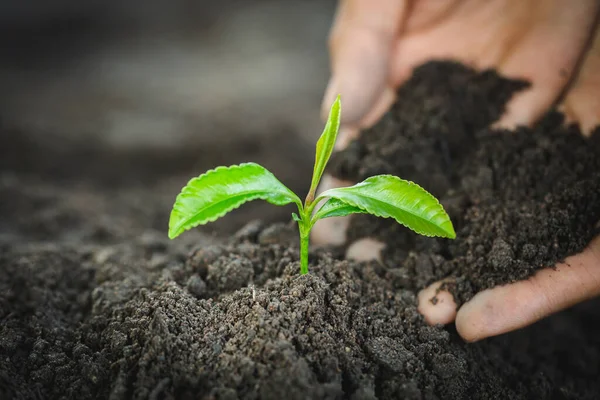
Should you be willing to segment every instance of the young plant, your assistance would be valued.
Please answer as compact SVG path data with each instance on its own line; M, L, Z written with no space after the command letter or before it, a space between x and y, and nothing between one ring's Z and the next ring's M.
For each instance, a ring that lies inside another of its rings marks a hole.
M390 218L422 235L454 239L456 235L451 221L442 206L435 197L416 184L391 175L373 176L354 186L330 189L316 196L316 191L335 144L340 122L341 105L339 95L332 107L324 130L318 141L311 185L304 202L265 168L255 163L244 163L227 167L220 166L190 180L176 198L169 220L169 238L173 239L188 229L214 221L246 202L257 199L261 199L278 206L295 203L299 211L291 215L298 224L300 237L300 254L301 274L308 273L308 253L310 232L316 222L321 219L360 213L366 213L385 218ZM322 200L326 201L319 209L314 210Z

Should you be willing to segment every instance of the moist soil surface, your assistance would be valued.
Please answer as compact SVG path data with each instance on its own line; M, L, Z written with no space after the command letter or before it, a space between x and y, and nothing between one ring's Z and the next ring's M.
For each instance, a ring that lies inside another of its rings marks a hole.
M377 173L392 173L417 182L442 200L458 231L456 241L422 238L389 221L353 216L348 238L377 237L388 243L380 262L357 263L342 260L343 249L312 249L310 275L299 276L297 230L288 220L291 210L247 205L222 221L216 236L208 226L169 242L166 236L167 217L175 195L188 178L222 162L261 161L293 189L301 190L310 179L312 151L279 128L263 142L230 146L226 158L216 149L192 149L171 153L144 151L120 154L83 142L41 142L32 134L3 129L0 144L0 398L5 399L527 399L596 399L600 397L600 304L597 300L579 305L522 330L472 344L464 343L452 327L427 326L415 307L417 290L440 278L449 278L449 288L462 303L480 290L531 276L536 271L583 249L596 232L595 224L600 218L600 140L595 135L585 140L574 127L563 128L561 115L550 112L535 128L504 132L485 128L501 115L505 102L525 84L501 79L492 72L477 73L453 63L431 63L420 67L400 91L398 102L383 120L333 159L331 172L354 181ZM307 155L290 163L295 154ZM274 137L279 151L271 150Z
M438 197L449 213L457 233L457 241L435 240L420 237L392 221L364 215L354 217L347 236L350 243L363 237L377 238L387 244L383 257L385 265L397 267L395 273L405 286L419 287L438 279L449 278L450 288L459 302L465 301L481 290L527 278L534 273L584 249L597 231L596 224L600 219L600 128L587 141L575 126L564 127L562 116L554 112L547 114L534 129L519 129L514 132L487 129L502 113L507 99L527 84L501 79L491 71L478 74L459 65L447 63L430 63L416 70L413 78L398 92L398 101L380 123L365 133L332 161L333 174L342 179L357 182L377 174L393 174L417 183Z

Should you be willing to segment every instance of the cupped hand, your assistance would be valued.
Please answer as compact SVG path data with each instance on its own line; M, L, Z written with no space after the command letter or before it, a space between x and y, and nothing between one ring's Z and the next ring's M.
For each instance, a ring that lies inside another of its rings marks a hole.
M337 94L341 94L344 104L338 149L345 147L361 130L374 124L393 103L396 90L410 75L413 68L429 60L455 60L479 69L495 68L504 77L528 80L532 85L512 98L497 126L512 128L518 125L530 125L552 106L558 104L570 122L577 122L585 134L600 124L600 31L597 26L600 2L593 0L580 0L568 3L561 0L446 0L341 0L330 37L330 47L332 74L323 102L324 114ZM568 258L561 264L541 270L530 279L480 292L458 310L449 292L438 292L439 282L419 293L419 309L430 324L447 324L456 320L457 330L466 341L474 341L524 327L544 317L589 298L600 295L600 238L596 238L582 253ZM313 241L323 244L340 244L344 242L348 219L332 218L318 222L313 231ZM347 257L363 260L377 257L383 245L369 238L350 245ZM322 185L323 189L352 184L326 176Z
M531 81L531 88L514 96L499 124L504 127L530 124L538 118L563 95L566 87L577 75L579 66L590 61L586 59L595 30L600 3L596 0L579 0L573 3L557 0L341 0L329 38L332 75L323 101L323 114L326 115L335 97L340 93L344 101L342 124L346 131L355 131L372 125L392 104L396 90L410 75L414 67L433 59L451 59L479 69L495 68L504 77ZM597 108L600 100L581 88L574 93L579 100L565 98L567 109L574 119L585 119L585 128L597 125L600 120ZM590 74L580 73L578 79L591 80L598 84L597 69L588 68Z

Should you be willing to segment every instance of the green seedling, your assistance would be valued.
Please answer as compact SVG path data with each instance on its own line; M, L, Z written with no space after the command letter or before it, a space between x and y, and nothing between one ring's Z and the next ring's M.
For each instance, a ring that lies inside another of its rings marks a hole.
M311 185L304 202L265 168L255 163L244 163L227 167L218 167L190 180L176 198L169 220L169 238L173 239L188 229L214 221L249 201L261 199L278 206L295 203L299 212L291 215L298 224L300 237L300 272L305 275L308 271L308 255L310 231L318 220L331 217L337 217L360 213L365 213L385 218L392 218L397 222L424 236L434 236L454 239L456 235L451 220L437 199L415 183L390 175L373 176L351 187L335 188L316 195L317 188L333 150L340 123L341 105L339 95L332 107L324 130L316 145L316 154Z

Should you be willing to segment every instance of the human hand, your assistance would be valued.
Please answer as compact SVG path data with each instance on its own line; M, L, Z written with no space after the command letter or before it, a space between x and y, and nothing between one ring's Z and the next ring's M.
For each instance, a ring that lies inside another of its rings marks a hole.
M585 132L600 122L599 108L600 102L592 89L600 85L596 67L600 66L599 43L595 43L596 51L589 51L600 5L596 0L582 0L566 5L563 0L485 0L341 0L329 40L332 75L324 97L322 113L326 115L335 97L340 93L344 101L341 144L346 143L358 130L373 125L393 103L396 90L410 75L414 67L433 59L451 59L481 70L493 68L507 78L522 79L531 82L531 88L515 95L499 125L509 128L533 123L557 101L567 86L576 78L577 82L570 86L564 101L565 109L572 119L581 121ZM579 65L585 67L577 74Z
M445 291L437 292L441 282L436 283L421 291L418 296L419 304L418 308L429 324L447 324L455 321L458 333L467 341L472 342L522 328L550 315L584 301L600 295L600 237L596 237L582 253L566 258L564 262L557 264L552 268L541 269L529 279L510 284L489 289L480 292L458 310L451 294ZM434 306L433 297L437 300Z
M585 133L600 123L600 38L595 23L600 4L593 0L585 0L567 6L559 0L528 0L523 2L462 0L439 2L427 0L402 1L392 0L346 0L341 2L331 35L332 75L323 103L325 108L339 92L344 100L344 110L338 148L342 148L363 129L375 123L393 102L396 89L409 77L413 68L431 59L452 59L479 69L495 68L503 76L531 81L531 88L514 96L497 125L510 128L520 125L530 125L552 106L560 101L560 107L570 122L578 122ZM563 264L539 271L532 279L483 291L457 310L451 295L446 292L438 292L435 306L431 301L441 283L437 283L419 293L419 309L429 323L450 323L456 319L457 330L465 340L473 341L517 329L583 300L600 294L600 239L595 239L583 253L568 258ZM329 219L314 227L313 239L316 243L344 243L347 219ZM369 239L350 245L347 256L363 260L377 256L383 245ZM323 186L330 187L352 184L325 177Z

